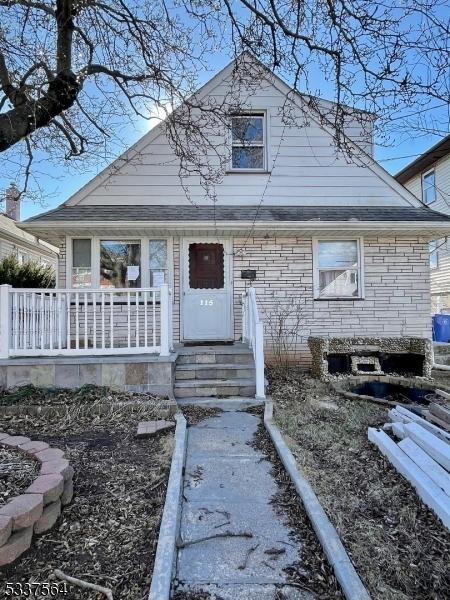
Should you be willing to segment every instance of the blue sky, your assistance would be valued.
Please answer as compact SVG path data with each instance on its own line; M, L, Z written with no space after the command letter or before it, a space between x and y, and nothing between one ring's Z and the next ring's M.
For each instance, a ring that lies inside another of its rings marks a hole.
M81 173L63 164L56 166L52 164L47 164L45 160L40 162L38 166L39 174L39 183L45 197L42 204L26 200L23 204L20 218L24 219L57 206L66 200L105 167L108 163L99 161L96 165L87 169ZM439 140L439 136L426 135L413 137L400 141L399 139L391 140L389 147L379 144L376 139L375 157L388 172L394 174ZM130 126L123 134L122 138L126 147L132 144L149 130L150 126L148 121L141 120L135 124L134 128ZM199 84L203 84L228 63L230 59L226 56L216 56L211 58L210 69L199 77ZM321 95L326 98L326 93Z

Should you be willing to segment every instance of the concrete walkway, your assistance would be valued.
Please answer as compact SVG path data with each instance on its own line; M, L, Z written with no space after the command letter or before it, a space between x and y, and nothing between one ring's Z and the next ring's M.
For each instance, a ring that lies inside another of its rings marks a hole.
M271 474L271 465L260 452L251 447L250 443L262 418L241 411L249 404L234 401L218 404L225 412L207 419L189 428L181 525L181 544L178 555L175 589L195 592L201 590L209 592L212 598L227 600L311 600L314 596L289 586L284 569L299 560L299 546L290 535L290 530L275 513L269 500L277 490L277 484ZM191 543L192 542L220 534L225 536ZM233 534L246 534L234 538Z

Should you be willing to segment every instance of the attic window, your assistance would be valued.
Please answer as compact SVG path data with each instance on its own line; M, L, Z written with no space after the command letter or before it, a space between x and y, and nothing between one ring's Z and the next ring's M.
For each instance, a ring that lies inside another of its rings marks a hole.
M255 113L257 114L245 114L232 116L231 121L232 157L232 169L242 171L265 170L265 140L266 136L265 129L265 118L264 114Z

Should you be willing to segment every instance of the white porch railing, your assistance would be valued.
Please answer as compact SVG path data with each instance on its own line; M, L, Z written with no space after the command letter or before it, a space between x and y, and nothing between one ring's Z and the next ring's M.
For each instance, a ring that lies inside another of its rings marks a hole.
M259 398L265 398L265 384L264 361L264 333L263 324L260 318L256 298L256 293L254 287L249 287L246 292L242 294L242 332L243 342L249 345L253 352L256 376L256 396Z
M41 356L94 354L156 353L168 357L172 344L172 311L171 292L167 285L151 288L119 289L15 289L8 285L0 285L0 359L12 356Z

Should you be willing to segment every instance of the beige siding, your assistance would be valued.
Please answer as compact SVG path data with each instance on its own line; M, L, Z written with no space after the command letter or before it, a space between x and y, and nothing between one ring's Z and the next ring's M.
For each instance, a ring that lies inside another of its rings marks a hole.
M438 268L431 271L431 294L434 298L433 302L432 313L441 308L450 308L450 242L445 243L445 240L440 240L439 244L442 244L438 252ZM437 200L428 206L433 209L450 215L450 155L438 161L434 164L437 193ZM405 184L405 187L421 199L422 195L422 173L415 176ZM429 167L425 172L430 171Z
M414 204L414 200L405 199L398 184L384 175L379 166L375 166L363 152L357 150L351 157L336 150L332 135L311 118L304 118L304 106L293 109L296 119L288 125L283 124L280 113L286 100L285 94L268 80L246 100L249 109L266 111L267 117L268 170L272 173L227 173L216 186L217 202L228 205L256 205L263 196L265 205L278 205L393 206ZM197 176L185 176L182 187L179 177L179 161L162 130L155 130L142 139L136 148L120 159L106 172L69 200L69 204L96 205L100 204L125 205L165 204L182 205L191 202L198 204L211 204ZM221 155L230 150L225 128L215 130L210 136L212 144L221 147ZM354 121L348 124L348 130L354 138L361 140L365 148L370 150L371 140L363 139L362 127ZM225 96L229 83L225 81L215 87L210 97L219 101ZM218 165L218 159L211 154L208 159L212 165Z
M437 200L429 206L434 210L450 214L450 154L434 164L437 193ZM415 176L405 184L406 188L419 198L421 199L422 195L422 173ZM433 167L429 167L425 172L429 171Z

